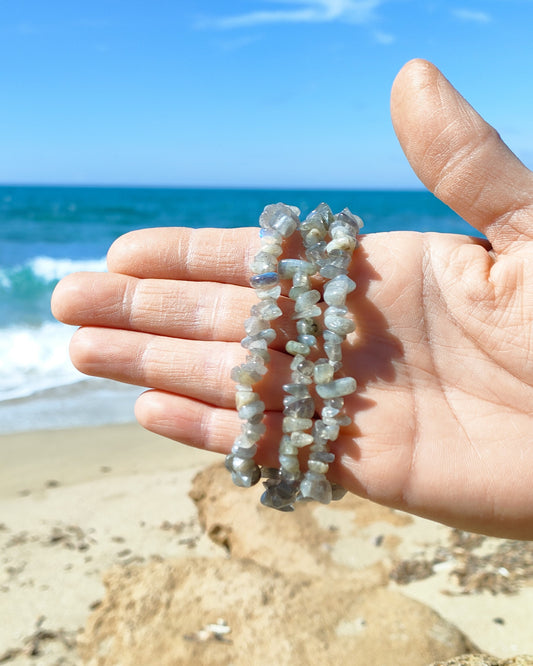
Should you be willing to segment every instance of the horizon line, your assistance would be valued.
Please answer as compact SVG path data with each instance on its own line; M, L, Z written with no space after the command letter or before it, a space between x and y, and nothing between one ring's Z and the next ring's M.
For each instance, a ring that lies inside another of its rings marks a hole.
M216 185L202 184L190 185L150 184L90 183L70 183L52 182L48 183L32 182L0 182L0 188L15 188L19 187L38 188L51 188L110 189L157 189L180 190L247 190L266 191L270 190L293 191L326 191L375 192L428 191L422 184L418 186L389 186L339 187L323 185L238 185Z

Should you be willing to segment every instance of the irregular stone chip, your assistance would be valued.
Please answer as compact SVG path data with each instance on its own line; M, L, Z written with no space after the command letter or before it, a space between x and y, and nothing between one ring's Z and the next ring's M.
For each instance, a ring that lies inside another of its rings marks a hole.
M325 384L317 384L316 389L318 394L321 398L326 399L345 396L352 394L356 389L357 384L354 378L350 377L343 377Z

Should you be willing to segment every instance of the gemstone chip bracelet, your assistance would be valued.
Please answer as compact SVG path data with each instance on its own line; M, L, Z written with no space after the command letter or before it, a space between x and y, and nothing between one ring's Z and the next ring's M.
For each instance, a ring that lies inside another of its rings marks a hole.
M283 511L293 511L295 501L314 500L325 504L346 494L341 487L328 481L326 474L335 457L328 447L328 441L336 441L341 427L351 423L351 419L343 413L344 397L355 391L356 383L352 377L333 377L342 367L341 343L356 327L347 317L346 297L356 286L347 275L353 252L357 245L357 234L364 223L347 209L334 216L326 204L321 204L300 223L298 208L274 203L266 207L260 218L261 248L250 265L254 274L250 281L259 299L244 325L246 336L241 343L249 353L245 363L233 369L231 376L236 383L236 406L243 425L226 460L226 465L236 486L250 487L264 477L265 491L260 499L264 505ZM279 469L265 467L261 470L254 460L258 442L267 430L263 422L265 405L253 387L265 376L270 358L268 348L276 337L276 331L270 323L283 314L277 303L281 293L280 280L292 279L289 296L294 302L297 338L286 343L286 351L294 357L291 366L291 382L284 385L283 433L279 446ZM283 253L282 242L297 229L300 233L306 259L277 259ZM326 355L313 362L308 356L320 354L319 339L322 299L328 307L323 316L323 351ZM309 448L308 471L301 473L298 455L301 448ZM313 384L323 403L319 419L313 420L317 412L310 390ZM311 277L318 274L327 280L323 293L311 286Z

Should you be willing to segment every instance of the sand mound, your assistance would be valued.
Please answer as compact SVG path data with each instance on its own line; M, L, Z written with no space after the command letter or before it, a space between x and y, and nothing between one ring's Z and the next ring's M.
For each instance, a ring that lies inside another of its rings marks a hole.
M469 648L462 634L426 606L381 587L365 589L360 580L338 579L334 582L319 576L305 577L285 576L262 567L251 561L230 559L225 561L190 559L163 562L112 570L105 578L107 592L102 604L91 617L79 644L80 653L86 664L104 666L200 664L204 666L233 664L239 666L276 664L298 666L345 663L350 654L358 663L397 666L425 666L432 661L465 652Z
M84 663L101 666L126 666L135 664L270 665L340 664L351 658L363 664L425 666L433 661L468 652L471 646L462 633L425 605L387 588L388 577L382 562L358 569L333 562L329 554L337 533L316 519L316 510L308 504L290 516L262 508L249 494L245 501L241 490L233 487L226 472L217 465L198 474L190 494L197 504L200 520L209 535L224 548L220 558L168 560L113 569L105 576L106 594L102 604L94 611L78 644ZM394 524L408 519L396 513L350 497L348 502L360 503L359 521L374 520ZM354 509L344 504L342 511Z

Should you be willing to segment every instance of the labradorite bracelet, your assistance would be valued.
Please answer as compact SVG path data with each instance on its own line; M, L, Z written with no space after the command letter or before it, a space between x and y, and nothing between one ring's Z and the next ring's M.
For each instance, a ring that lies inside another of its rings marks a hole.
M241 432L226 459L226 465L236 486L251 487L263 477L265 489L260 501L266 506L283 511L293 511L295 501L313 500L326 504L343 496L345 492L341 487L328 481L326 474L335 457L329 449L329 442L337 439L341 427L351 424L351 419L344 412L344 397L355 392L356 380L348 376L335 377L342 367L342 342L355 328L354 322L347 317L346 297L357 285L346 276L363 222L346 208L335 216L326 204L321 204L301 222L298 208L281 204L267 205L260 217L261 248L250 265L254 275L249 281L260 301L251 308L251 316L243 323L246 335L241 344L249 352L245 363L233 369L231 376L236 383L236 406L242 422ZM294 303L297 338L286 343L285 349L293 358L291 365L291 381L284 385L282 434L279 446L279 468L260 468L254 460L258 442L267 430L263 422L265 404L253 387L265 377L270 356L268 349L277 336L271 323L283 314L278 304L282 280L292 280L289 297ZM282 242L298 229L300 233L306 258L277 260L283 252ZM308 447L309 452L306 472L300 470L299 450ZM313 385L322 403L320 418L315 419L316 407L310 389ZM327 281L322 292L312 287L312 277L319 275ZM320 355L320 336L323 356L313 361L307 357ZM324 312L318 304L323 301L327 307Z

